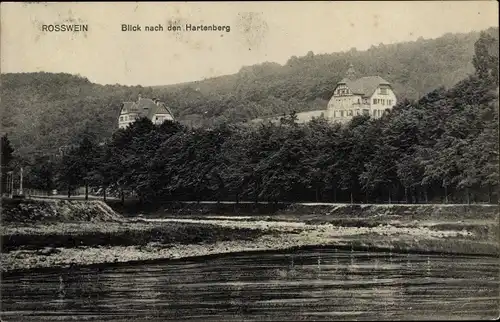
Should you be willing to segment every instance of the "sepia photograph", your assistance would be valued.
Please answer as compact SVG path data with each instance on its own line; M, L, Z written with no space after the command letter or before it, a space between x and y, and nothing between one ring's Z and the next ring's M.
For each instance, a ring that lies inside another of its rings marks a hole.
M229 321L492 320L500 318L499 143L499 6L497 1L316 1L208 2L2 2L0 6L1 266L0 321Z

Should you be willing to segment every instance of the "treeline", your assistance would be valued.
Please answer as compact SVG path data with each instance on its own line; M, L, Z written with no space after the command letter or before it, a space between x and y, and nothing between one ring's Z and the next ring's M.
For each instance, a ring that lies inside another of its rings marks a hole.
M147 119L138 120L128 128L116 131L106 144L100 145L85 136L81 143L69 149L57 161L38 160L29 171L29 184L47 189L56 187L70 191L79 186L99 187L125 196L133 193L146 203L166 200L249 200L274 202L293 201L349 202L451 202L497 202L499 170L498 145L498 53L496 39L484 34L476 43L476 53L473 60L477 72L450 89L438 88L416 101L407 100L400 103L380 120L361 115L345 125L332 124L320 118L306 124L297 124L294 113L283 117L278 124L266 123L255 126L224 123L210 128L191 128L176 122L167 122L157 127Z
M1 87L2 107L1 131L8 134L18 156L25 158L31 163L36 156L59 153L59 147L78 144L84 136L92 135L92 140L102 141L110 138L117 127L117 120L122 101L135 101L140 93L144 97L158 97L170 106L179 122L190 127L209 127L224 123L244 122L256 118L325 108L336 83L344 76L349 63L353 63L359 75L380 75L392 83L399 98L417 99L429 91L442 85L449 88L474 71L471 61L474 51L474 42L480 37L478 32L463 34L448 34L436 39L386 45L381 44L364 51L351 50L347 52L316 55L312 52L302 57L293 57L283 66L276 63L267 63L242 68L237 74L218 77L197 82L153 88L149 87L93 84L86 78L69 74L35 73L3 74ZM486 31L498 38L498 27Z

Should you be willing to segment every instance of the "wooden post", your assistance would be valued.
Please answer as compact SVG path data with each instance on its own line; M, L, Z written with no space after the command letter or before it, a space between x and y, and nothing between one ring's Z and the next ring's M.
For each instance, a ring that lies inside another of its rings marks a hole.
M20 182L19 195L23 195L23 167L21 167L20 172Z

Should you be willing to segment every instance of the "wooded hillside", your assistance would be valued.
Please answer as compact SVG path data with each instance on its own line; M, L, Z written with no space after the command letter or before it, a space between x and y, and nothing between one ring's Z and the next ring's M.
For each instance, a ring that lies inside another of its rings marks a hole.
M348 52L319 55L309 54L303 57L291 57L284 67L274 62L242 68L239 73L196 82L168 86L150 87L93 84L83 77L68 74L34 73L2 74L1 96L2 100L2 134L8 133L17 155L32 158L38 154L57 153L60 146L77 143L85 136L101 141L110 137L117 127L116 121L122 101L136 100L139 93L144 97L158 97L167 103L181 123L194 126L212 126L225 122L233 123L267 116L318 109L324 109L336 83L342 78L349 63L354 65L359 75L379 75L392 82L399 99L407 98L414 99L439 86L450 87L474 71L472 60L475 42L479 36L478 31L466 34L448 34L436 39L388 45L373 46L367 51L352 50ZM498 39L498 28L487 30Z

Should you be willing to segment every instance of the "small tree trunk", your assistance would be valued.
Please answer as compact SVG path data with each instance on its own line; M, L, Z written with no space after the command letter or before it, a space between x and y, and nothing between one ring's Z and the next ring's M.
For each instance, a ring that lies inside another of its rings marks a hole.
M406 190L408 190L406 186L404 190L405 196L405 201L408 205L409 202L408 197L408 191Z
M122 188L121 191L121 201L122 205L124 205L124 201L125 197L124 196L124 192Z
M85 185L85 200L88 200L88 184L86 180Z
M466 190L466 194L467 204L470 205L470 194L469 187L467 187Z
M444 186L445 192L445 203L448 203L448 190L447 186Z
M319 187L317 186L315 190L315 194L316 202L319 202Z
M389 187L389 198L388 201L390 205L392 203L391 194L391 190Z
M254 197L255 204L258 204L259 196L259 192L260 186L257 180L256 185L256 187Z
M425 202L428 203L428 194L427 187L424 187L424 192Z
M103 192L103 199L106 203L106 192L107 188L105 185Z
M491 186L488 186L488 203L490 203L491 205L492 199L492 191Z
M353 194L351 190L350 195L350 201L352 205L353 203Z
M68 194L68 200L71 196L71 188L72 187L68 186L68 191L67 196Z

